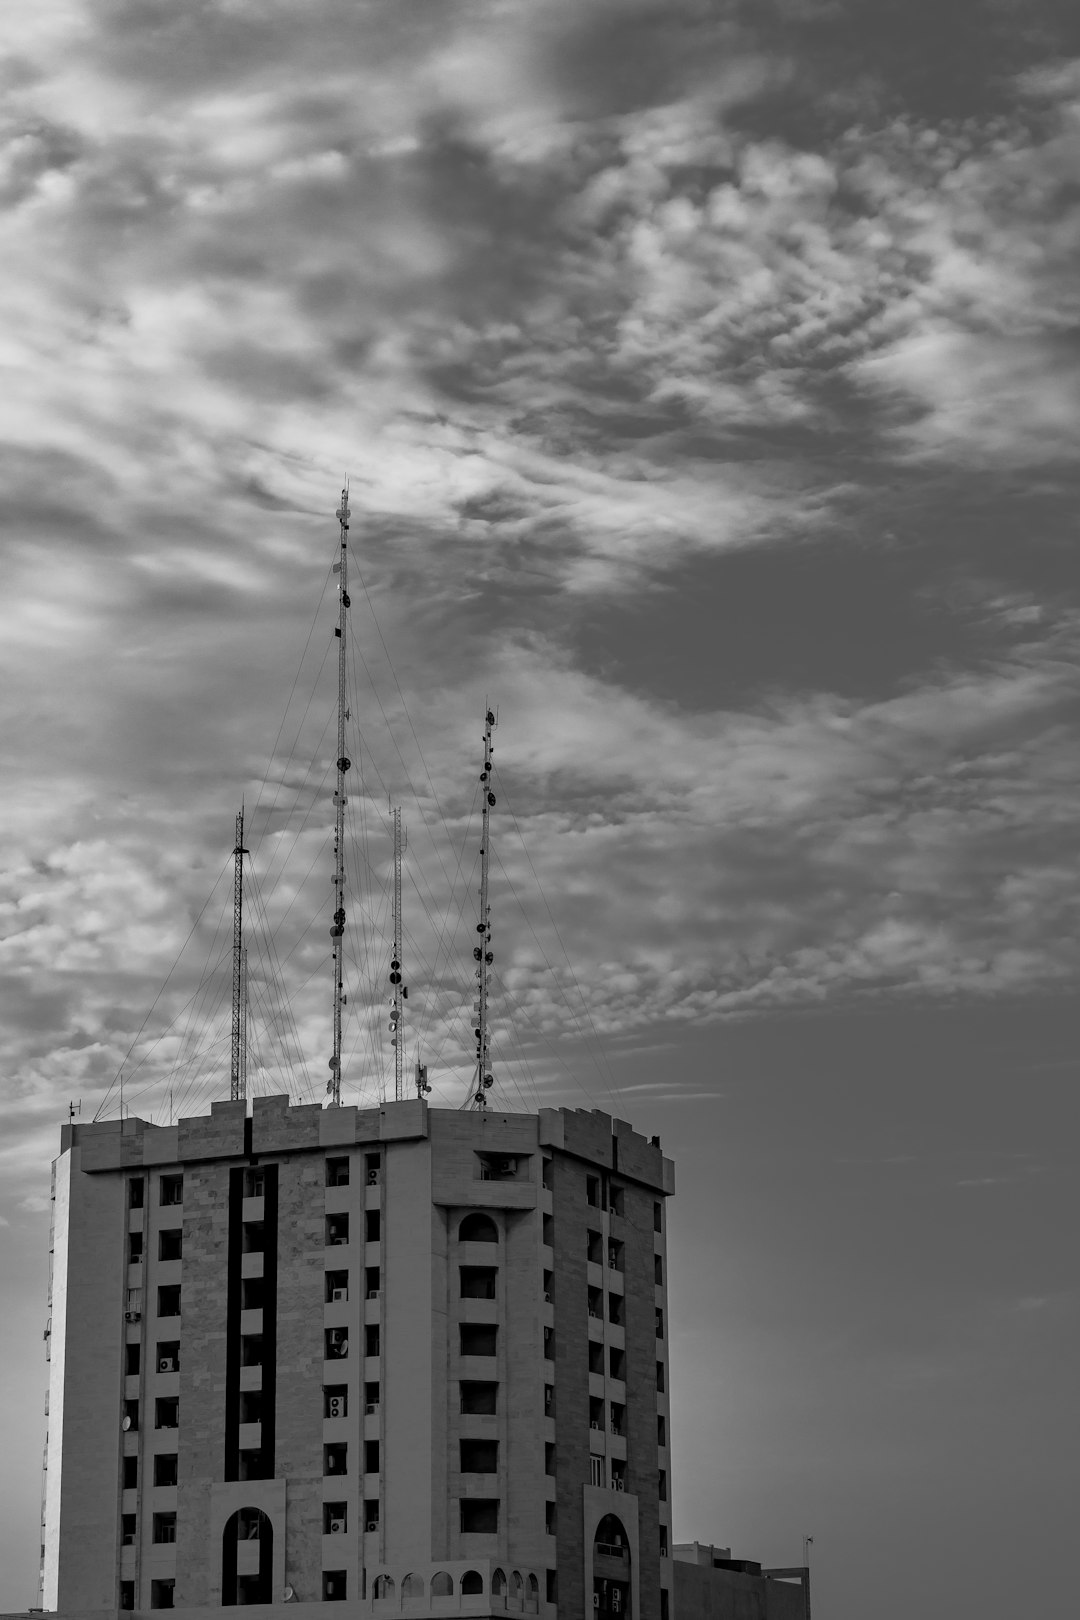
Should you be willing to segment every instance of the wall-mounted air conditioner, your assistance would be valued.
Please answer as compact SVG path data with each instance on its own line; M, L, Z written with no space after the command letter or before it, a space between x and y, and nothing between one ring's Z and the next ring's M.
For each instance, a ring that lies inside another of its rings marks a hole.
M590 1429L593 1430L600 1431L602 1427L600 1422L595 1420L590 1422Z
M365 1405L365 1414L370 1415L378 1414L379 1409L379 1402L372 1402Z
M346 1527L346 1521L341 1518L335 1518L330 1520L329 1529L329 1533L334 1534L340 1534L345 1533Z
M618 1491L625 1491L625 1480L618 1478L612 1481L613 1488Z
M369 1300L378 1300L381 1296L381 1290L377 1289L372 1289L367 1291L366 1298Z
M596 1610L600 1608L600 1594L595 1592L593 1594L593 1606Z
M346 1399L342 1396L330 1396L328 1399L328 1414L330 1418L343 1418L346 1414Z
M132 1310L125 1312L125 1320L129 1322L135 1322L141 1320L141 1312L137 1310Z
M379 1184L379 1171L372 1169L367 1172L367 1185L371 1186Z
M347 1302L348 1294L347 1288L339 1288L332 1289L331 1294L331 1303L340 1303Z
M172 1357L161 1357L158 1361L158 1369L159 1373L170 1373L177 1370L177 1365L175 1361Z
M543 1297L545 1303L552 1303L552 1297L549 1292L545 1292Z
M366 1527L367 1532L374 1532L378 1530L378 1520L374 1521L368 1521Z
M122 1535L122 1545L127 1546L131 1546L135 1544L136 1540L136 1536L134 1532L129 1532Z
M504 1158L499 1161L499 1173L503 1175L515 1175L517 1161L513 1158Z

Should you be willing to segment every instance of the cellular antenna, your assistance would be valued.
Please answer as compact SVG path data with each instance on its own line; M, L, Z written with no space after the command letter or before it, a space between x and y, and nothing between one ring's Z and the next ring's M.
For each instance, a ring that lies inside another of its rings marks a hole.
M244 1050L245 994L245 953L243 945L243 857L250 852L244 848L244 806L236 816L234 859L234 898L232 984L232 1029L230 1085L230 1101L244 1100L246 1094L246 1083Z
M474 1008L476 1019L474 1030L477 1045L476 1090L471 1100L474 1107L482 1109L487 1106L486 1092L493 1086L490 1057L490 1041L488 1017L489 973L492 961L489 891L489 815L497 800L491 788L492 760L492 731L497 723L494 711L487 709L485 717L484 742L484 766L480 777L482 803L480 912L477 933L480 937L473 954L477 965L478 996Z
M344 814L346 802L345 777L351 763L345 753L346 691L346 646L347 610L350 605L347 572L347 550L349 523L348 486L343 490L337 516L340 527L340 560L333 565L333 572L339 575L339 622L335 632L338 639L337 782L334 796L335 812L334 857L334 914L330 932L333 943L333 1052L328 1064L332 1075L326 1087L333 1106L341 1106L341 1056L342 1034L344 929L346 918L344 902Z
M390 1011L390 1026L391 1042L394 1054L394 1101L400 1101L404 1099L403 1070L405 1037L404 1030L405 1016L403 1003L409 993L403 982L402 961L403 947L402 896L402 857L407 844L407 833L403 836L401 809L394 807L392 811L394 844L393 941L389 980L391 986Z

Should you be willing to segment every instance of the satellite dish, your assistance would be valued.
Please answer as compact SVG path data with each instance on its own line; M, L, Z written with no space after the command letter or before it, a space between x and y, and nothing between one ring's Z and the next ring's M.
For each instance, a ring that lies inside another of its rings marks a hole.
M290 1585L286 1585L283 1590L283 1601L292 1601L295 1595L294 1588Z
M126 1432L131 1430L132 1425L132 1421L130 1416L125 1416L122 1420L122 1430Z

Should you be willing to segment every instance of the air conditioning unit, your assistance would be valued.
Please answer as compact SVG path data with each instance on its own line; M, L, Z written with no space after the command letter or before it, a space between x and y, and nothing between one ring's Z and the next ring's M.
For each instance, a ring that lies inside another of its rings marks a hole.
M617 1215L619 1212L615 1204L608 1205L608 1211L609 1215Z
M545 1292L543 1297L545 1303L552 1303L552 1298L551 1293Z
M611 1608L613 1613L618 1613L621 1609L621 1594L617 1588L611 1593Z
M340 1303L347 1302L348 1292L347 1288L334 1288L331 1292L331 1303Z
M377 1289L372 1289L367 1291L366 1298L369 1300L378 1300L381 1296L381 1290Z
M368 1521L366 1525L366 1531L370 1533L378 1530L378 1520L373 1521Z
M608 1260L609 1269L617 1270L618 1268L616 1259L612 1257Z
M613 1488L618 1491L625 1491L625 1481L621 1478L617 1478L612 1481Z
M600 1594L594 1591L592 1600L594 1609L600 1609Z
M335 1518L330 1520L329 1529L329 1533L334 1534L340 1534L345 1533L346 1527L346 1521L341 1518Z
M135 1544L136 1540L136 1536L134 1532L129 1532L122 1535L122 1545L127 1546L131 1546Z
M342 1396L330 1396L328 1399L328 1416L331 1418L343 1418L346 1414L346 1398Z
M367 1185L371 1186L378 1185L379 1179L379 1172L373 1169L368 1171L366 1179Z
M141 1320L141 1312L137 1310L133 1310L125 1312L125 1320L129 1322L135 1322Z
M159 1373L167 1373L176 1371L176 1363L174 1359L170 1357L160 1357L158 1363L158 1369Z
M499 1173L503 1175L512 1175L516 1173L516 1159L512 1158L504 1158L499 1161Z
M365 1415L373 1415L378 1413L379 1409L379 1402L373 1402L365 1404Z

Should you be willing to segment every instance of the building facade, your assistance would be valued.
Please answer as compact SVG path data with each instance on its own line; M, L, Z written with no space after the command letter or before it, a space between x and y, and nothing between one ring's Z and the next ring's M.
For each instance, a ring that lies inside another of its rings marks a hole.
M66 1127L54 1174L50 1405L43 1546L45 1608L66 1613L341 1602L359 1614L538 1614L549 1620L670 1620L671 1602L665 1199L673 1190L673 1168L658 1145L602 1112L544 1108L537 1115L437 1110L418 1100L371 1109L302 1107L274 1097L214 1104L209 1115L162 1128L139 1119Z

